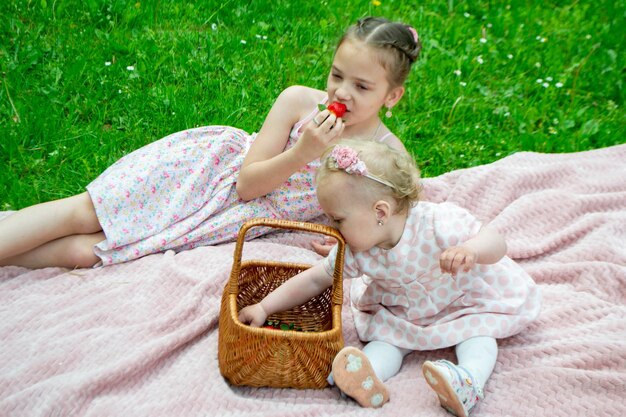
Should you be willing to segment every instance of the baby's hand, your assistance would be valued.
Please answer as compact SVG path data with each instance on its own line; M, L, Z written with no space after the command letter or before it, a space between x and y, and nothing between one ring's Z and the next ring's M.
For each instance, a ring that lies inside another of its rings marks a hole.
M337 240L334 238L327 235L322 243L315 241L311 241L311 245L316 253L325 257L329 254L333 247L337 244Z
M242 309L239 313L238 318L242 323L247 324L253 327L258 327L262 326L266 322L267 314L263 308L260 303L257 303L246 307Z
M477 256L472 250L463 246L455 246L447 249L440 255L440 268L443 273L450 273L454 275L462 268L463 271L467 272L476 264Z

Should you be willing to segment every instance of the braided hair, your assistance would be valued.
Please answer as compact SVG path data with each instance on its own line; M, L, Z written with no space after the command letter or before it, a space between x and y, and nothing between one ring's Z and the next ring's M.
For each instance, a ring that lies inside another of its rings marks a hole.
M360 41L379 50L380 63L388 74L388 80L392 86L402 86L408 75L411 65L418 59L421 48L421 43L414 28L399 22L393 22L381 17L366 17L357 21L357 23L350 27L338 43L338 47L344 42L350 40Z

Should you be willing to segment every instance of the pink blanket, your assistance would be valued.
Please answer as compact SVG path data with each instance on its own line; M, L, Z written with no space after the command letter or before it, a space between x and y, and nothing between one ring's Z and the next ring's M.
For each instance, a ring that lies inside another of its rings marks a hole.
M153 255L125 264L97 269L69 270L54 268L33 271L16 267L0 267L0 416L204 416L208 415L301 416L346 415L447 416L421 376L421 364L428 359L454 359L453 349L409 354L399 374L388 381L392 401L376 412L359 408L354 402L341 398L335 389L307 390L232 387L220 376L217 359L219 301L231 267L233 244ZM539 319L519 335L501 341L497 366L486 387L486 398L476 408L472 416L626 416L626 145L574 154L519 153L497 162L424 180L426 198L435 201L452 201L473 211L480 219L491 222L507 236L510 256L518 260L542 288L543 306ZM311 235L279 233L244 244L244 257L314 263L319 257L307 248ZM346 344L361 346L355 334L349 308L344 308L344 333Z

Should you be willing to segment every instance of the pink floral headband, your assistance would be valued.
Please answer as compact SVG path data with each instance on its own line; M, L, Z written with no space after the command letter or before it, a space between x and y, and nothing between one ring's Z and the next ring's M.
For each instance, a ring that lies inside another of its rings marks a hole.
M343 145L336 145L328 157L334 164L335 168L342 170L349 174L363 176L386 186L393 188L395 188L391 183L383 179L369 173L368 173L366 165L358 156L358 152L350 147Z

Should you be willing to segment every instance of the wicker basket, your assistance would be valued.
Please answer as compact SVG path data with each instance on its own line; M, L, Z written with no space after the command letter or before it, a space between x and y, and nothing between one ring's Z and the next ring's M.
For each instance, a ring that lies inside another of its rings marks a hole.
M245 385L259 387L292 388L323 388L328 385L326 379L330 372L333 359L343 345L341 319L344 242L338 231L323 225L282 220L262 219L253 219L243 225L238 235L230 278L223 292L220 312L218 353L220 372L232 385ZM269 261L250 260L241 262L243 244L247 230L256 226L271 227L320 233L338 239L338 249L332 287L308 302L291 310L271 315L267 320L279 320L284 323L293 323L303 331L287 331L251 327L238 321L238 313L241 308L258 302L287 280L304 270L308 269L311 265Z

